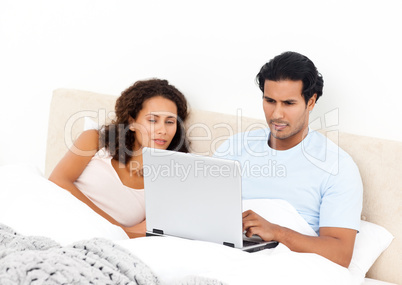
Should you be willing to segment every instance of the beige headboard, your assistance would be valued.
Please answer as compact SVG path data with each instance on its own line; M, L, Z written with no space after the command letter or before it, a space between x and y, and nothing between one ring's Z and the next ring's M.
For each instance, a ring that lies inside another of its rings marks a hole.
M85 91L70 89L57 89L53 93L50 110L46 155L45 172L47 178L55 166L67 151L73 142L84 129L85 117L89 118L100 125L109 122L113 117L114 106L117 96L107 95ZM212 155L217 147L228 137L238 132L250 130L256 128L266 127L265 121L257 121L253 119L245 117L239 118L236 116L198 110L192 110L186 124L187 134L191 141L190 148L191 152L204 155Z
M339 136L329 138L339 142L340 146L353 157L360 170L364 186L364 201L362 217L368 221L381 225L390 231L396 237L391 245L379 258L370 270L367 276L375 279L402 284L402 183L398 180L402 175L402 143L344 133L339 133ZM83 129L84 117L92 117L92 119L101 123L107 122L112 111L117 97L84 91L65 89L54 90L50 111L45 171L47 178L54 167L65 153L72 142ZM202 154L211 155L224 138L234 133L264 126L265 122L243 117L239 119L237 115L229 115L197 110L193 110L187 125L191 141L191 151Z

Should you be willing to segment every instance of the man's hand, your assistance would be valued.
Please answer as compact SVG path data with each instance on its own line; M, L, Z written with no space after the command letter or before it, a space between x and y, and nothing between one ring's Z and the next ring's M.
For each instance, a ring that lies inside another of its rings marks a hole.
M291 250L296 252L315 253L320 255L342 266L347 267L349 266L352 256L356 234L356 230L344 228L330 227L324 227L320 228L320 235L317 237L304 235L289 229L269 222L251 210L243 212L243 230L246 231L246 236L259 235L264 241L276 241L281 243L288 247Z
M243 218L243 231L246 231L246 236L249 237L256 235L260 236L264 241L271 241L275 240L275 231L278 227L278 226L269 222L251 210L243 212L242 216Z

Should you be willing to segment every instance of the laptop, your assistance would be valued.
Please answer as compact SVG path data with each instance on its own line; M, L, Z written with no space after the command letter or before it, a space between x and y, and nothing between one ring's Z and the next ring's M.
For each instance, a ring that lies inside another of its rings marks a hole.
M224 159L145 147L143 151L143 166L146 215L146 236L170 236L189 239L213 242L240 249L249 252L275 247L277 242L266 242L257 236L249 238L243 234L242 225L242 202L240 165L238 161Z

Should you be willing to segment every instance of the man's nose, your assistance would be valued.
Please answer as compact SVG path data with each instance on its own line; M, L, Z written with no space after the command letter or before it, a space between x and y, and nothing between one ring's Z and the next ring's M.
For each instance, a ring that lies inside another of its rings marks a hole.
M282 108L281 104L276 104L272 114L272 118L275 119L282 119L283 117L284 112L283 111L283 106Z

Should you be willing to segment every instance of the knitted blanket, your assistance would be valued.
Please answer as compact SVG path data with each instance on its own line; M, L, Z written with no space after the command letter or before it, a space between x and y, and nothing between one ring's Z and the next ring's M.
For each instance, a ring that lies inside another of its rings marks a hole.
M71 245L63 247L54 241L46 237L26 236L19 234L8 226L0 224L0 285L19 284L117 284L138 285L145 284L150 285L162 283L149 267L126 249L106 239L98 238L76 242ZM223 284L218 281L191 276L175 284Z

